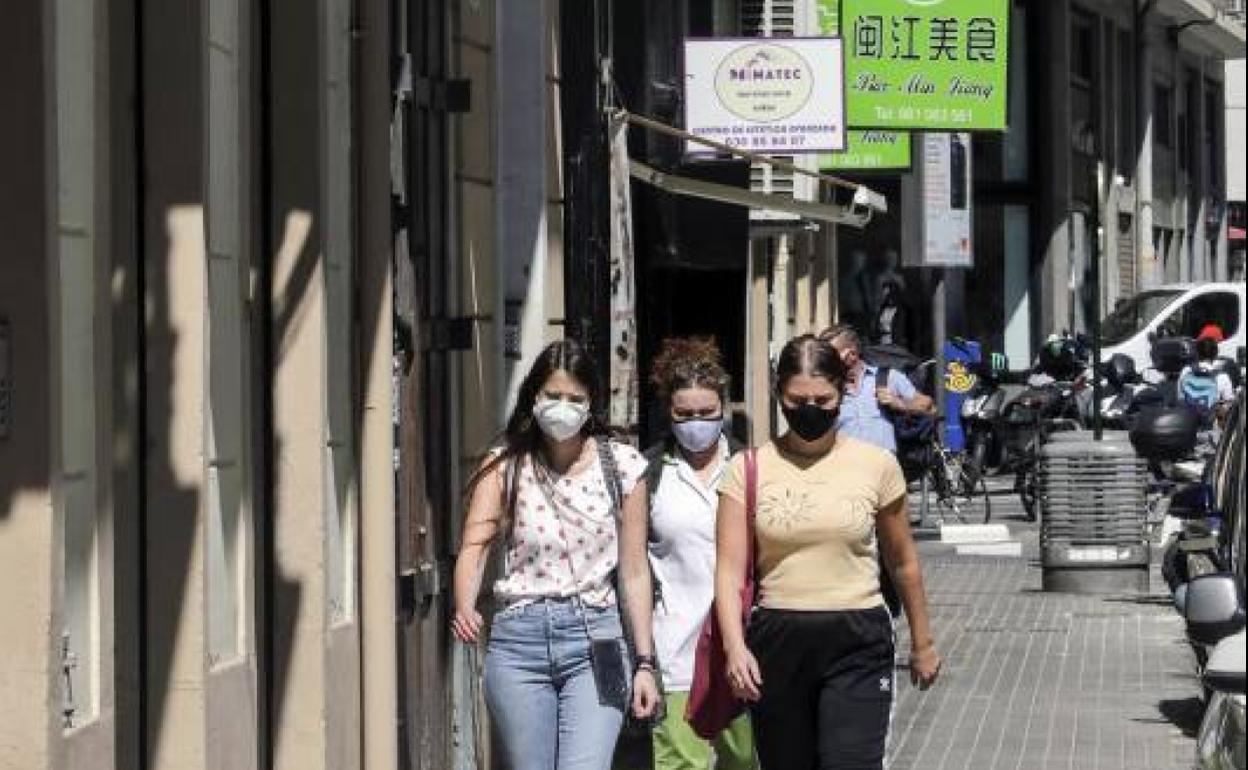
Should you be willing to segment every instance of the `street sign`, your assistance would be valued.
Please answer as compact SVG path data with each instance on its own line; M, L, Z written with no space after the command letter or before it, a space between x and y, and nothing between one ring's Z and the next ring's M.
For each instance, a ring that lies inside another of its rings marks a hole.
M976 130L1005 130L1010 0L840 0L835 16L827 11L820 14L821 22L839 23L846 43L845 68L848 126L855 128L912 129L959 131ZM818 0L825 6L838 0Z
M971 166L971 135L967 133L934 134L922 134L921 153L922 191L924 201L922 267L973 267L972 235Z
M896 169L908 169L911 164L911 145L909 133L905 132L862 130L849 130L847 134L847 150L842 153L827 154L820 157L820 168L830 170L858 170L862 171Z
M741 39L691 39L685 41L685 127L691 134L755 152L790 154L843 151L846 147L842 40L838 38L796 38L774 39L745 38ZM715 149L687 141L687 153L716 153Z

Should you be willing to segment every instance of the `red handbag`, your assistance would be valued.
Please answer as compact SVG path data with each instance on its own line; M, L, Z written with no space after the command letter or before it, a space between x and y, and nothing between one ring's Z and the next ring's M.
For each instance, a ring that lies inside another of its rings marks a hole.
M685 716L695 733L706 740L712 740L727 728L745 709L745 702L735 697L726 676L726 658L721 631L713 605L701 628L696 647L694 671ZM749 448L744 456L746 490L747 548L747 563L740 594L743 627L754 602L755 592L755 521L757 489L757 463L755 451Z

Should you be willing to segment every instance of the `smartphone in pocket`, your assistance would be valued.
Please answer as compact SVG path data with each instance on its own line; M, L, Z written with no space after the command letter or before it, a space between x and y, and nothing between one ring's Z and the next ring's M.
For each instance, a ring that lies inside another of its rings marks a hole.
M600 703L626 711L629 686L627 667L623 647L618 639L591 640L590 654L592 667Z

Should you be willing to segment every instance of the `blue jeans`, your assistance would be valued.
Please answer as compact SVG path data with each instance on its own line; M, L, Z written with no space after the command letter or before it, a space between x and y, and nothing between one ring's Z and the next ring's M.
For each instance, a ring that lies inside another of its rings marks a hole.
M513 770L609 770L624 715L618 708L601 705L590 661L590 639L616 639L624 647L620 622L616 608L597 609L583 606L576 600L549 599L507 610L495 616L485 659L485 695L490 714L501 738L507 767Z

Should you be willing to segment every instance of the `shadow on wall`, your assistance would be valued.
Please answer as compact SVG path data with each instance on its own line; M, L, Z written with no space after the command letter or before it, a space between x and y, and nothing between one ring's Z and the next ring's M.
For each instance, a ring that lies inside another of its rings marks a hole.
M6 169L0 185L0 233L4 233L0 253L0 319L8 320L11 339L6 362L12 369L0 376L11 377L11 421L7 438L0 438L0 526L6 522L25 493L43 494L49 482L49 432L43 398L51 398L48 370L39 364L51 345L46 290L47 220L42 206L31 206L32 201L45 201L44 116L41 109L18 110L0 123L0 168ZM41 61L41 7L36 4L19 4L12 8L6 7L4 24L0 26L0 90L16 104L39 105L42 100L42 73L30 63Z

